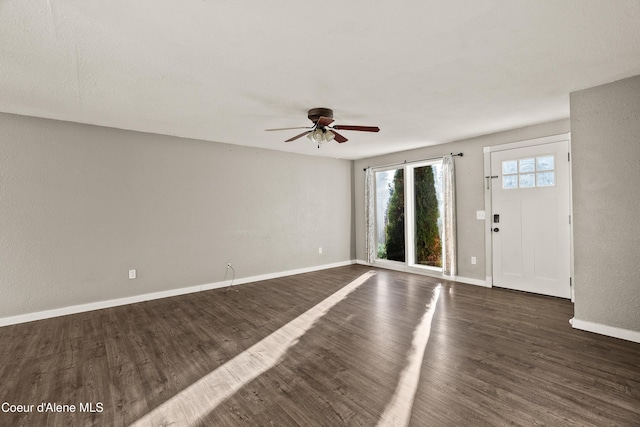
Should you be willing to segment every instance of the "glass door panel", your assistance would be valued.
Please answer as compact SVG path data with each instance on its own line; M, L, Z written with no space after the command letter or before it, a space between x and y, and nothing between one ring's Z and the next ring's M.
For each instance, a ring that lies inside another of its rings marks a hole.
M405 262L405 221L404 168L379 171L375 172L376 199L376 230L377 258L394 261Z
M443 216L442 183L442 163L433 164L412 168L413 172L414 230L413 242L414 246L414 258L415 264L419 265L442 268L442 220Z

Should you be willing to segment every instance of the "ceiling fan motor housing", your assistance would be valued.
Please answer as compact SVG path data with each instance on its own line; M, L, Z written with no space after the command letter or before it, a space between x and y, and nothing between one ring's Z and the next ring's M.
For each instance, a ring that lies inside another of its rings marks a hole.
M325 117L333 119L333 113L332 109L326 108L313 108L308 111L308 118L314 123L316 123L320 117Z

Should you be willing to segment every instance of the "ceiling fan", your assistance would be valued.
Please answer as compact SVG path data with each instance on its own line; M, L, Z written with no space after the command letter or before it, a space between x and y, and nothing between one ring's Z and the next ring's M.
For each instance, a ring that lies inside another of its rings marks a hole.
M313 122L313 126L307 127L297 127L270 129L266 129L266 131L274 131L300 129L306 129L306 131L286 140L285 142L291 142L306 135L309 139L318 144L318 148L322 144L330 141L334 139L339 143L343 143L349 140L335 130L363 131L370 132L379 132L379 127L375 126L343 125L339 125L329 126L334 122L332 110L327 108L313 108L308 111L308 118Z

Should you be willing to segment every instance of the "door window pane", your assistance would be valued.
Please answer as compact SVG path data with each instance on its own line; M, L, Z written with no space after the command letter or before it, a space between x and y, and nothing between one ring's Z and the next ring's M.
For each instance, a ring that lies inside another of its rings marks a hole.
M502 164L502 171L503 175L509 174L513 174L518 172L517 167L517 162L516 160L512 160L510 161L503 161Z
M510 189L517 188L518 184L517 175L506 175L508 176L503 176L503 188L506 189Z
M541 187L550 186L554 186L555 184L555 178L554 173L555 172L552 171L548 172L542 172L537 174L537 186Z
M553 170L554 168L554 157L555 156L552 155L548 156L541 156L536 158L536 168L538 171L542 171Z
M519 160L519 171L520 173L533 172L535 171L535 162L533 158L526 158L528 159L523 159Z
M519 177L519 186L522 188L527 188L534 187L535 185L535 174L520 174Z

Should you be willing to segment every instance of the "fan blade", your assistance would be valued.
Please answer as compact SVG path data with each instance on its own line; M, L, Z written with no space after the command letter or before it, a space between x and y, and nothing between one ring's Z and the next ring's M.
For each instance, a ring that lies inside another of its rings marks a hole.
M349 140L342 135L336 132L332 128L331 132L335 135L334 139L339 143L343 143Z
M333 126L334 129L345 130L360 131L375 132L379 132L379 127L375 126L367 126L347 125L337 125Z
M334 119L327 117L322 116L320 117L319 117L316 123L318 124L316 125L322 127L327 126L334 122Z
M287 128L281 128L265 129L265 131L275 131L286 130L303 129L311 129L311 127L289 127Z
M284 142L291 142L306 135L312 131L306 131L302 133L287 140Z

